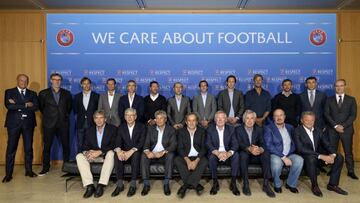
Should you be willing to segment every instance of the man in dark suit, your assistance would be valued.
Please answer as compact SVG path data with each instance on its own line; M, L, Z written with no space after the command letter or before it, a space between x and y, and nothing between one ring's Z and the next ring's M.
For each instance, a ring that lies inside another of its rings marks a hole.
M113 197L117 195L124 190L123 178L124 170L124 163L131 163L131 173L132 173L130 185L127 195L129 197L133 196L136 192L136 181L139 173L140 163L140 157L142 149L144 144L146 132L145 126L141 123L136 121L137 114L135 109L129 108L125 110L125 115L124 115L126 122L121 124L118 129L118 134L116 139L115 148L116 153L114 159L115 159L114 163L115 167L117 180L116 184L116 188L112 194Z
M107 89L106 93L100 95L99 100L98 106L98 110L104 110L106 115L106 122L113 125L117 127L119 126L121 122L119 116L119 109L118 111L119 106L119 102L121 95L121 94L116 92L116 80L113 78L109 78L106 82Z
M62 144L63 152L63 161L65 162L69 161L70 146L69 141L69 119L72 108L72 97L71 93L67 90L61 88L62 76L58 73L52 73L50 76L51 87L50 87L39 92L39 107L42 114L43 115L42 120L44 137L43 160L43 168L39 175L40 176L47 174L50 168L50 154L51 148L53 141L55 135L59 136Z
M5 176L1 182L7 182L11 181L14 167L15 157L19 139L22 134L23 139L25 155L25 176L34 177L38 176L32 171L33 151L33 137L34 129L36 125L36 120L35 113L38 109L38 99L35 91L27 89L29 78L26 74L19 74L17 77L17 87L5 90L5 96L4 100L5 106L8 110L6 116L5 126L8 132L8 137L6 153L6 172Z
M309 177L312 185L311 190L314 195L321 197L323 195L318 185L317 178L317 164L324 164L331 165L330 179L327 188L329 191L333 191L339 194L344 195L349 194L338 186L340 180L341 172L344 160L341 154L336 153L336 150L332 148L327 138L323 135L323 131L320 129L315 127L315 114L310 111L306 111L302 113L301 120L302 124L295 129L294 134L294 139L297 151L303 157L304 161L304 167L305 171Z
M218 95L218 110L220 110L225 112L227 116L227 122L232 125L238 125L238 123L245 109L245 107L243 93L235 88L236 84L236 77L233 75L229 75L226 80L227 88L227 89L221 91Z
M185 123L185 118L186 114L191 112L190 99L186 96L182 94L183 88L183 84L179 82L176 82L173 86L173 90L175 94L174 96L168 99L167 112L170 125L176 129L179 129L183 127Z
M325 130L324 112L324 108L326 100L326 94L316 89L317 87L317 78L313 76L309 76L311 77L306 78L305 85L307 89L302 93L300 94L301 108L301 112L307 111L311 111L315 113L316 118L315 125L318 129Z
M132 108L136 109L137 115L137 120L135 121L141 122L143 121L144 109L144 102L143 97L136 94L136 88L137 86L135 81L133 80L129 80L127 84L127 94L122 96L119 101L119 108L118 106L119 112L118 112L121 122L126 122L124 117L124 113L127 108Z
M167 197L171 194L170 185L170 180L172 176L174 153L175 153L177 144L176 139L176 132L174 128L166 124L167 119L167 115L165 111L160 110L155 112L156 126L149 127L147 133L143 149L143 153L141 159L141 167L143 182L144 185L141 194L143 196L147 195L150 190L150 184L149 177L150 165L152 162L156 162L161 163L165 165L164 178L164 193Z
M144 115L145 123L148 125L152 126L156 125L155 119L154 115L156 111L161 110L166 111L167 109L167 101L165 97L163 95L159 94L159 83L156 81L151 81L149 87L150 94L145 97L144 100Z
M330 143L334 149L338 149L339 141L341 139L343 150L344 148L346 166L348 171L348 176L354 179L358 179L355 173L354 168L353 152L352 151L354 129L353 124L356 118L357 112L357 104L355 98L345 94L346 81L344 79L340 79L336 81L334 86L335 88L336 95L333 96L327 99L325 106L324 114L328 124L328 134Z
M270 155L267 149L266 149L263 137L263 129L255 124L257 116L255 112L251 110L246 110L243 115L243 124L236 128L236 134L240 150L239 154L240 160L240 171L242 176L243 182L243 193L248 196L252 194L249 186L248 175L248 169L249 163L261 163L264 181L262 189L268 197L275 197L275 193L271 189L269 183L269 179L271 178L270 163Z
M217 174L217 168L219 164L231 165L231 177L230 189L234 195L239 196L240 192L237 187L236 183L236 179L238 175L239 167L239 157L237 151L238 147L238 143L236 138L234 126L226 125L227 119L227 114L223 111L217 111L215 115L214 121L215 123L207 128L207 132L206 145L208 149L208 154L209 166L211 174L213 180L213 184L210 193L212 195L216 195L219 190L219 186Z
M184 198L185 194L188 189L195 189L199 196L205 188L199 183L203 173L206 168L208 163L205 155L207 151L205 142L206 134L205 129L197 127L198 121L197 115L194 113L188 113L185 119L186 127L179 130L177 136L177 140L178 145L177 150L179 155L175 159L175 164L180 174L183 184L180 188L177 193L180 198Z
M110 124L106 124L106 119L105 112L101 110L98 110L94 113L93 118L96 125L86 129L84 143L82 147L81 152L77 154L76 158L78 169L80 173L82 181L84 187L86 187L86 191L83 196L84 198L88 198L93 195L97 198L103 195L104 188L108 184L114 165L114 144L117 134L117 128ZM95 189L93 180L93 176L91 172L91 163L99 163L103 163L101 170L100 177L96 189Z
M80 82L83 91L75 95L74 100L74 106L73 108L76 115L76 124L77 134L78 148L78 152L80 152L83 143L85 130L89 127L92 127L94 124L93 117L92 119L94 112L98 109L99 94L91 90L91 81L88 77L83 77Z

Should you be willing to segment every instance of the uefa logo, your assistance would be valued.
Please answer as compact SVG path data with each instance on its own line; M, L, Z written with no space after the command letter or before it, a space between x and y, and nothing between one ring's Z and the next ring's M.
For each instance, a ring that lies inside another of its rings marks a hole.
M66 47L71 46L74 41L74 35L71 30L67 29L61 29L57 34L56 39L59 45Z
M313 45L318 46L320 46L324 44L326 40L327 37L325 31L324 31L320 29L317 29L313 30L310 34L310 41Z

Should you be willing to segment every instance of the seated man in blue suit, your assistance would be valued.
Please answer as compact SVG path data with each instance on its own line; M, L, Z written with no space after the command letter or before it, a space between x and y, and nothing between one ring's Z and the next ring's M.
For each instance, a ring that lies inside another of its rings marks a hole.
M267 148L270 153L270 161L272 176L274 180L274 188L275 192L280 193L282 192L281 186L282 184L280 178L281 172L284 165L290 168L286 185L286 188L290 190L293 193L298 193L297 186L298 179L303 167L303 158L295 153L295 144L293 140L293 125L285 123L285 114L284 110L280 109L276 109L273 113L273 122L266 126L264 136L265 144Z
M223 111L218 111L215 115L215 124L210 126L207 130L207 135L206 144L209 151L209 165L213 181L213 185L209 194L213 195L217 194L219 189L219 185L217 177L217 167L219 163L224 164L231 165L231 174L232 178L231 180L230 189L234 195L238 196L240 193L236 185L236 178L238 174L239 164L239 157L237 151L238 144L235 135L235 131L233 127L228 125L225 125L227 121L227 114Z

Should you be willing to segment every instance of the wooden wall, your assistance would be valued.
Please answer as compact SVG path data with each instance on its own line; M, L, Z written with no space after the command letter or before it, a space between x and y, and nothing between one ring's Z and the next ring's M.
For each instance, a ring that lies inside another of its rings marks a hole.
M16 75L20 73L24 73L30 76L30 88L38 92L45 87L46 81L46 43L44 42L46 38L46 19L45 21L46 12L28 11L0 11L0 103L0 116L0 126L0 146L0 164L4 164L7 139L7 135L6 128L3 127L5 119L6 111L3 100L4 90L16 86ZM356 91L360 86L360 11L331 11L338 13L338 36L341 40L338 44L338 78L345 78L348 82L347 92L356 97L358 102L358 110L360 103L360 91ZM42 141L40 113L37 113L37 118L38 126L35 131L34 142L34 164L41 164L42 154ZM355 125L354 152L356 161L360 161L360 122L359 115ZM16 163L23 163L23 155L22 140L19 146L16 158ZM256 11L259 13L265 13L269 11ZM276 13L276 11L271 11L271 13ZM279 13L284 13L284 11L279 11ZM59 12L68 12L66 11L56 11Z

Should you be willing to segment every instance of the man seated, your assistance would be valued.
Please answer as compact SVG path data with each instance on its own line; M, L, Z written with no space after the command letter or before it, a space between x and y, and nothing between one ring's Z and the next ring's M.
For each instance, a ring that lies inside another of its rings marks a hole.
M113 144L117 134L117 128L110 124L106 124L105 112L101 110L97 110L93 115L94 121L96 125L91 127L87 129L85 133L84 140L82 148L82 153L77 154L76 158L78 169L80 173L84 188L86 186L86 191L83 196L84 198L88 198L94 194L94 197L101 197L103 194L103 188L108 184L110 176L112 172L114 164L114 151L113 153L114 146ZM93 181L93 176L91 170L90 163L94 162L104 162L101 170L100 177L96 190L95 189Z

